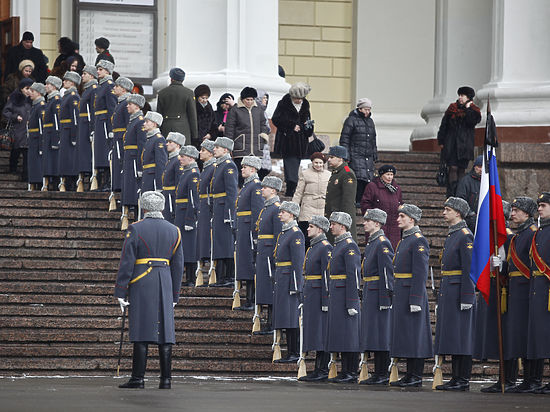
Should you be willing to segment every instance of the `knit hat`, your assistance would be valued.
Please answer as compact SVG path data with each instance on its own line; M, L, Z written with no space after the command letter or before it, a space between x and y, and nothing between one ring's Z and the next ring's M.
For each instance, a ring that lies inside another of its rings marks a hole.
M213 153L214 147L214 143L212 140L206 139L204 140L203 140L200 146L211 153Z
M466 217L469 214L470 210L468 203L463 199L458 197L450 197L445 201L444 206L448 207L456 211L460 214L462 218Z
M25 59L21 61L18 66L19 71L22 71L24 67L30 66L34 71L35 66L33 61L28 59Z
M244 166L249 166L255 168L257 171L261 169L261 160L259 157L253 156L244 156L242 159L241 165Z
M330 227L330 223L328 219L326 217L317 215L313 215L309 221L309 224L316 226L323 230L324 232L328 231Z
M329 149L328 156L332 156L342 158L342 159L347 160L348 156L348 152L346 147L342 146L331 146Z
M103 49L108 49L110 45L110 44L109 40L103 37L96 38L94 42L97 47Z
M290 213L296 217L298 217L300 213L300 207L297 203L289 201L283 201L280 206L278 210L285 211L286 211Z
M538 205L539 204L542 203L546 203L550 204L550 192L542 192L539 196L537 200Z
M310 157L310 159L312 162L316 159L321 159L325 164L326 162L326 158L324 154L320 152L314 152Z
M18 87L19 89L23 89L23 88L31 86L34 82L32 79L28 78L24 78L19 82Z
M85 65L83 69L83 72L86 72L93 76L95 78L99 77L98 76L97 69L95 66L89 65Z
M181 146L182 147L185 145L186 137L182 134L178 132L169 132L166 138L166 141L171 141Z
M475 93L474 89L468 86L461 86L457 91L457 95L465 95L471 100L474 98L475 94Z
M378 170L378 175L381 176L386 173L391 172L395 175L396 173L396 169L393 165L389 165L388 164L381 166Z
M175 67L177 68L172 68L169 72L169 76L172 80L182 82L185 78L185 72L180 68L179 68Z
M219 99L218 103L217 104L218 106L224 103L226 98L230 97L233 101L234 100L234 96L230 93L224 93Z
M521 210L528 214L531 217L533 217L537 211L537 204L532 198L523 196L520 196L515 198L512 203L511 206Z
M477 166L481 167L483 162L483 155L480 155L476 157L473 163L473 166Z
M504 216L506 220L508 220L510 219L511 211L511 207L510 203L504 200L502 200L503 210Z
M362 98L357 101L357 108L372 108L372 103L370 99L366 98Z
M385 225L386 223L387 217L387 213L384 211L380 209L376 208L372 209L368 209L364 215L364 220L369 220L380 223L381 225Z
M36 91L42 95L45 95L46 92L45 85L41 83L35 82L30 86L30 89L32 89Z
M96 65L97 68L101 67L102 68L109 72L109 74L112 74L114 70L115 64L107 60L101 59Z
M408 216L415 220L416 224L420 221L422 214L422 210L418 207L416 205L410 204L403 204L398 207L398 212L403 213Z
M71 71L67 71L62 79L72 81L76 86L80 85L81 81L81 76L76 72Z
M134 84L132 80L126 77L121 77L123 76L116 78L115 85L121 87L129 92L133 90Z
M139 94L130 94L127 99L127 103L132 103L136 104L139 108L143 108L143 107L145 103L145 97Z
M217 146L225 148L232 152L234 145L234 144L233 140L227 137L219 136L214 142L214 146Z
M274 189L279 192L282 188L282 180L279 178L275 176L265 176L261 183L261 186L265 187L269 187Z
M145 120L149 120L157 124L158 128L159 127L162 125L163 121L163 117L160 113L152 111L148 111L144 117Z
M163 194L159 192L155 191L146 191L141 196L141 208L147 211L153 212L154 211L163 211L165 206L165 198Z
M58 77L49 75L46 79L45 84L49 84L53 85L56 89L60 89L62 85L62 80Z
M34 41L34 36L32 32L28 31L24 32L22 37L22 41L30 41L28 40Z
M293 98L300 98L302 99L306 97L311 90L311 86L307 84L302 82L299 82L292 85L289 90L289 95Z
M195 88L194 93L195 97L199 97L205 95L207 95L209 98L211 94L211 91L208 85L204 84L200 84Z
M179 154L181 156L187 156L196 159L199 157L199 152L196 147L195 147L191 145L187 145L182 147L181 148Z
M347 213L343 212L332 212L329 218L329 221L341 224L347 228L348 230L352 225L352 220L351 216Z
M244 87L241 92L240 95L241 100L243 100L246 98L251 98L249 97L255 98L257 97L257 93L256 89L246 86L248 87Z

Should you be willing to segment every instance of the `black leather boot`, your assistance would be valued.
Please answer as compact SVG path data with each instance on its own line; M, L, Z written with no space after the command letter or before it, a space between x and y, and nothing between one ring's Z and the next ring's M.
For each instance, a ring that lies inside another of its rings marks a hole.
M254 300L255 302L254 295L254 281L252 280L246 280L246 300L244 305L241 305L240 310L249 311L255 310L254 309Z
M161 372L159 384L159 389L171 389L171 366L172 348L172 344L163 344L159 346L159 356L160 370Z
M374 373L366 380L362 383L369 385L387 385L389 381L388 369L390 361L389 356L389 352L385 351L374 351Z
M143 342L134 342L133 355L132 373L131 377L129 381L123 384L119 385L119 388L135 388L144 389L144 375L146 367L147 355L148 344Z
M272 322L272 305L266 305L267 307L267 318L266 323L262 326L261 330L256 334L261 335L271 334L273 333Z
M319 374L320 368L320 364L322 353L323 352L317 351L316 354L315 362L315 366L314 370L306 375L299 378L298 380L301 381L307 382L316 380Z
M518 368L517 363L517 359L510 359L504 361L505 386L504 386L505 392L509 392L515 390ZM502 390L500 378L497 382L492 385L482 388L480 392L487 393L501 393Z
M188 264L184 264L186 276L186 281L184 285L186 286L193 287L195 286L196 276L197 264L195 263L186 263Z
M407 372L404 377L397 381L390 384L391 386L404 387L422 387L422 378L424 363L424 358L407 358Z

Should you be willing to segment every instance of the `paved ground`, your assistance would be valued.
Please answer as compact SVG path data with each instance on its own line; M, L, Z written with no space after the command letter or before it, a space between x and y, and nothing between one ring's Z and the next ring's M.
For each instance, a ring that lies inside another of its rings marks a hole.
M144 390L121 390L116 386L125 380L106 377L71 377L67 378L0 378L0 411L94 411L146 411L157 410L242 412L255 411L267 412L272 411L284 412L289 411L417 411L479 411L550 410L550 396L540 395L487 395L479 392L480 384L473 384L470 393L432 393L430 381L422 389L407 390L382 388L372 388L358 385L304 384L289 380L273 379L241 379L180 377L174 379L173 390L157 390L158 380L153 378L149 379Z

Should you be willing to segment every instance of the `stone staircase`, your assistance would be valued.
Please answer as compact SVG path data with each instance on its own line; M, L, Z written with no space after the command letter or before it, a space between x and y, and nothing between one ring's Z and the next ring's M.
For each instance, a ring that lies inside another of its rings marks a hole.
M113 292L123 235L120 231L120 212L107 212L108 193L27 192L25 183L18 181L16 176L7 174L7 152L0 152L0 376L35 375L111 375L116 371L120 335L121 313ZM232 375L296 375L296 365L277 365L271 363L271 336L251 336L252 312L231 311L232 290L228 288L195 288L183 287L181 301L176 307L176 335L179 343L174 347L173 369L175 374ZM435 154L382 152L380 164L391 163L396 166L405 201L415 203L424 210L421 226L431 245L431 263L437 276L439 272L438 258L446 233L440 210L445 197L444 189L436 187L434 177L439 163ZM122 373L129 373L131 366L131 348L125 331L121 369ZM158 368L156 348L152 347L148 373L152 376ZM495 374L495 365L484 368L476 364L474 374ZM426 364L426 373L431 373L431 364ZM308 369L313 367L308 359Z

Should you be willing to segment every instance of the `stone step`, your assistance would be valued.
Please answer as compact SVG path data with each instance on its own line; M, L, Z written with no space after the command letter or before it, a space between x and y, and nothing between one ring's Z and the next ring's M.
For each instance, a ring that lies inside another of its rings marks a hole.
M69 265L76 270L111 270L115 273L117 272L119 259L104 260L102 261L92 260L88 261L80 260L41 259L32 260L28 259L23 260L10 258L0 258L0 267L18 269L54 270L65 269Z
M53 238L58 239L70 239L81 240L85 239L100 240L109 240L118 239L122 240L124 236L124 232L117 230L89 230L85 229L79 230L69 229L69 230L53 228L41 228L39 231L32 228L15 228L11 225L7 227L2 227L0 224L0 238L10 238L14 237L21 238L30 238L49 239Z
M112 230L116 230L120 228L120 222L114 219L110 220L87 220L84 222L77 219L70 218L63 219L47 220L45 219L37 220L29 216L28 218L0 218L0 226L10 226L20 228L59 228L63 229L70 228L80 228L104 230L105 229Z
M122 240L86 240L64 239L48 239L0 238L0 247L10 247L17 248L22 247L32 249L36 248L45 249L75 249L84 250L88 249L97 250L117 250L120 257L120 252L122 245Z

